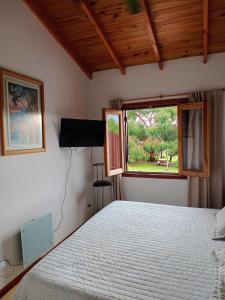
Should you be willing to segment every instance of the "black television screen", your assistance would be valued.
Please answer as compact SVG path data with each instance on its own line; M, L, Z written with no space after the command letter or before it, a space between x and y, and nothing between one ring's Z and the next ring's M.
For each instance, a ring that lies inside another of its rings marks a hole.
M92 147L103 146L104 142L105 130L105 121L89 120L75 119L71 119L61 118L61 128L59 142L60 147Z

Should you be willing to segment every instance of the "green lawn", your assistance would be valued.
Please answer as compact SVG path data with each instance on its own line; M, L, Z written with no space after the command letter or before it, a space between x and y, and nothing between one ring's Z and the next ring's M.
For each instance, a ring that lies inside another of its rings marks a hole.
M132 171L149 172L167 172L178 173L178 169L177 166L170 166L167 170L165 166L158 166L149 162L138 162L140 163L128 164L128 171Z

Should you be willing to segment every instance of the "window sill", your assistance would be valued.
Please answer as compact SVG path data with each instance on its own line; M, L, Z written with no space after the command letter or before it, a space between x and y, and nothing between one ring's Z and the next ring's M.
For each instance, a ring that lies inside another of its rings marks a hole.
M130 177L143 178L147 178L164 179L179 179L186 180L187 178L186 176L172 173L156 173L142 172L126 171L121 175L124 177Z

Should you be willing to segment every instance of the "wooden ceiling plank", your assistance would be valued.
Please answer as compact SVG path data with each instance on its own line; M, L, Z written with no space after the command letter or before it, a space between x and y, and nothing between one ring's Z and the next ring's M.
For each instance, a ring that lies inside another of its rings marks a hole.
M79 66L83 72L87 75L89 79L92 79L92 72L89 68L76 53L72 47L70 45L64 38L55 28L54 26L44 14L40 7L37 5L37 1L35 0L23 0L23 1L32 12L38 19L42 24L54 38L63 48L68 54Z
M207 63L208 59L208 28L209 16L208 18L209 12L209 1L207 0L203 0L203 63Z
M158 44L155 31L154 29L152 20L150 12L147 6L147 1L145 0L143 0L141 1L143 6L146 19L147 23L147 29L151 40L154 53L159 66L159 69L162 70L163 68L163 64L162 59L160 53Z
M154 32L157 40L161 57L163 62L172 59L202 55L202 63L203 61L203 6L204 0L146 0L147 6L150 14ZM96 17L103 27L105 34L116 51L116 53L125 67L156 62L155 54L151 45L151 40L146 27L146 19L142 5L142 12L134 15L130 13L125 0L99 0L97 1L87 0ZM117 67L114 61L108 53L105 46L101 41L95 27L84 12L79 0L33 0L38 6L45 17L60 34L70 47L74 51L81 57L82 61L92 72L107 69L112 69ZM225 52L225 0L215 0L213 1L208 1L209 5L208 32L208 58L210 53Z
M125 74L125 67L120 60L120 59L117 55L111 43L108 38L102 25L98 20L91 7L87 2L86 0L81 0L80 2L83 9L83 10L87 16L94 26L100 38L104 44L108 52L112 58L113 60L120 70L122 74Z

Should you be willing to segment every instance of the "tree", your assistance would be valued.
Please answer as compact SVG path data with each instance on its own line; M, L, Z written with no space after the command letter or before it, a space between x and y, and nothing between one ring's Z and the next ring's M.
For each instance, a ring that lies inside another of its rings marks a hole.
M157 157L163 158L163 153L165 154L168 166L168 161L172 161L173 156L178 153L177 132L177 106L169 107L154 108L135 110L128 111L128 128L129 150L129 162L145 161L146 159L150 161L155 161Z
M109 132L116 134L119 134L119 121L118 121L113 117L109 117L107 121L107 125L109 130Z
M156 160L156 155L157 157L160 153L160 146L162 142L161 140L153 137L149 137L144 143L144 150L148 153L150 154L149 160L153 162Z
M173 155L174 156L178 154L178 142L179 141L175 140L168 143L168 148L169 162L172 162Z
M129 163L135 163L139 161L147 161L148 159L148 155L144 150L142 146L139 142L135 137L130 137L129 140L128 145L129 149L128 160Z

